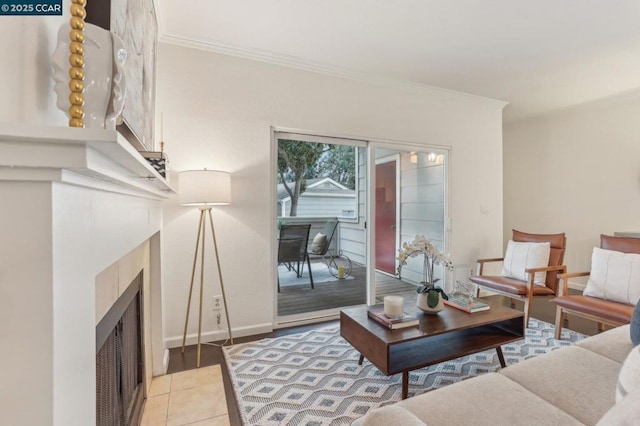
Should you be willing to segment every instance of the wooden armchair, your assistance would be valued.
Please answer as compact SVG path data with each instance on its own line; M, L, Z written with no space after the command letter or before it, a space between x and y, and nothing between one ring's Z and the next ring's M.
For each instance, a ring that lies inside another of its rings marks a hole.
M630 323L635 306L585 295L568 295L568 282L570 278L589 276L591 272L561 273L560 278L563 284L557 297L549 301L556 304L555 339L560 338L562 328L568 320L567 314L575 315L592 320L597 321L599 330L603 330L605 325L617 326ZM640 239L617 237L601 235L601 248L625 253L633 253L640 254Z
M524 301L524 323L527 328L530 312L530 303L535 296L556 296L559 285L558 272L566 273L566 267L563 263L566 245L566 238L564 233L554 234L531 234L513 230L512 241L517 242L550 242L550 252L548 266L524 269L530 278L526 281L503 276L484 276L484 265L489 262L501 262L505 258L478 259L478 275L470 277L471 281L477 285L479 289L485 289L516 300ZM533 284L536 272L546 272L546 277L544 285Z

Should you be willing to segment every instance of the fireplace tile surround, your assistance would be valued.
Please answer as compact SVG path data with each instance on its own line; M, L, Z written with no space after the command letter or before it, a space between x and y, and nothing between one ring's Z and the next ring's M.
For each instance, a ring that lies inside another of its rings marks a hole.
M152 376L166 373L167 352L163 342L160 278L162 202L175 193L166 181L116 131L21 125L0 125L0 233L4 244L0 245L0 339L4 347L0 360L3 378L0 388L0 405L6 425L95 425L95 326L136 275L143 270L144 357L146 362L145 381L148 390Z

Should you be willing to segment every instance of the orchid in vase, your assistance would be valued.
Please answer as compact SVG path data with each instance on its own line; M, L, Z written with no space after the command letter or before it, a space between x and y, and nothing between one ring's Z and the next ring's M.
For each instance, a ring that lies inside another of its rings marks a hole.
M434 269L435 265L442 265L449 271L453 270L453 264L449 258L435 247L432 242L423 235L417 235L411 243L404 242L397 258L399 262L398 271L400 277L402 266L407 264L408 258L414 258L422 255L424 257L423 264L423 280L421 284L416 290L418 294L426 294L427 304L430 308L434 308L438 305L441 297L448 301L448 297L443 289L435 286L436 282L440 280L434 277Z

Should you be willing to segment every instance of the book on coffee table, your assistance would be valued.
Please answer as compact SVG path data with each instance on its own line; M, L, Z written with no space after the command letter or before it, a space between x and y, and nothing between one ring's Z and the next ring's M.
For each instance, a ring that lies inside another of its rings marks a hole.
M393 319L386 316L383 305L376 305L368 308L368 316L383 326L393 330L394 329L398 329L415 326L419 324L418 318L414 315L403 312L403 317L398 319Z
M473 313L488 310L490 309L490 305L480 300L475 298L469 303L464 302L457 299L451 298L448 300L444 300L445 304L454 308L459 309L465 312L469 313Z

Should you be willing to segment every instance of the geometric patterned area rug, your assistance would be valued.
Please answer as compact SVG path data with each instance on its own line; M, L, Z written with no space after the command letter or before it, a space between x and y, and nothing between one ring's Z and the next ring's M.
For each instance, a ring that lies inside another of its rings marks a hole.
M334 326L302 333L241 344L222 348L244 425L303 425L312 426L349 424L373 408L401 400L401 374L387 377L365 359L362 366L357 365L359 353L339 335L339 327ZM410 372L409 397L485 373L500 369L496 350L489 350ZM586 336L563 328L562 340L553 339L554 325L531 318L524 340L501 346L507 366L579 341Z

